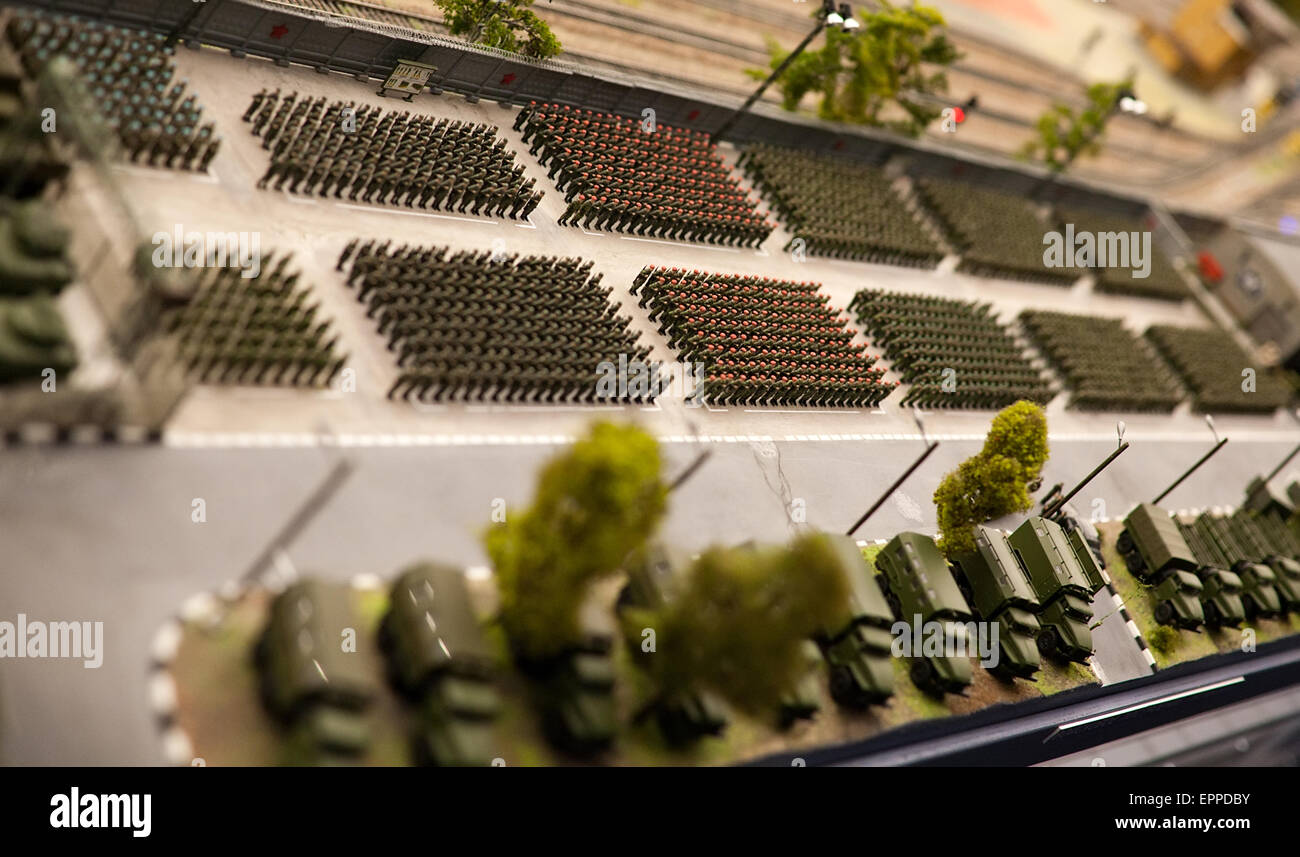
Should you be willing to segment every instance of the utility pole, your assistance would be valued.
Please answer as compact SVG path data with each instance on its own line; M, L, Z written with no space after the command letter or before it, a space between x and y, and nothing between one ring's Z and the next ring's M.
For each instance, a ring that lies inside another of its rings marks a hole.
M1211 416L1207 414L1206 421L1216 439L1215 445L1208 451L1177 479L1151 502L1156 505L1166 496L1222 448L1228 442L1228 438L1219 438Z
M824 0L822 7L818 12L816 26L767 78L758 88L710 137L710 142L716 144L729 132L734 125L759 99L770 85L781 76L791 64L828 25L840 26L846 32L856 29L861 25L852 17L850 6L846 3L840 4L837 10L834 0Z
M927 437L918 411L914 410L913 415L920 431L922 438L927 444L923 452L886 490L871 507L867 509L847 531L846 535L851 537L878 509L921 465L933 452L939 445L939 441L930 441Z

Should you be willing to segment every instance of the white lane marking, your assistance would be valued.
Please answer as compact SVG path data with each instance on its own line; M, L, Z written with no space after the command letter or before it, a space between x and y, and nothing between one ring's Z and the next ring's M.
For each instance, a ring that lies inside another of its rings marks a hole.
M163 436L163 445L176 448L208 448L297 447L333 444L352 447L367 446L473 445L488 443L514 445L568 443L572 439L548 435L511 435L481 434L472 436L392 433L344 433L337 436L298 432L227 432L166 430ZM622 410L618 405L469 405L466 410L477 413L495 413L519 411L558 413L613 411ZM924 440L920 434L786 434L781 437L784 442L909 441ZM706 442L753 442L754 435L711 435L698 438ZM930 440L981 441L985 436L973 434L928 435ZM414 411L424 413L445 413L448 407L411 402ZM695 437L660 436L662 442L695 442ZM1117 594L1114 598L1117 607L1125 606ZM713 412L724 412L728 409L709 408ZM28 443L41 442L34 437ZM770 442L771 436L761 436Z
M335 207L361 211L411 216L417 216L451 220L495 226L500 225L498 221L479 218L458 216L419 211L409 211L378 206L357 205L335 202Z
M691 242L677 242L658 239L653 239L643 238L632 236L623 235L618 236L623 240L662 244L677 247L686 247L709 250L736 253L741 252L739 248L714 246L705 244L699 244Z
M829 415L855 415L861 413L857 410L811 410L789 409L745 409L744 413L765 413L788 414Z

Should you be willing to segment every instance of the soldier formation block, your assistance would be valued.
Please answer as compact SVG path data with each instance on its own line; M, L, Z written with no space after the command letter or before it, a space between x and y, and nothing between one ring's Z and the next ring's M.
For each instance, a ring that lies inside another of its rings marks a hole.
M860 323L885 351L894 368L911 387L903 403L930 407L977 408L1001 408L1022 399L1045 403L1053 393L1039 371L1027 360L1021 347L995 317L990 305L919 295L866 290L858 292L850 306Z
M702 132L566 106L531 104L522 110L514 123L570 205L560 223L666 238L742 246L758 246L774 228L723 162L715 147Z
M6 31L10 43L19 54L25 72L34 79L55 57L64 56L74 62L105 123L117 134L132 161L160 167L205 170L221 146L212 123L202 123L202 111L194 94L186 94L187 80L174 81L173 47L165 45L165 34L129 29L71 17L24 11L13 13Z
M347 281L376 323L401 372L388 395L436 401L452 399L523 402L596 401L603 363L614 367L648 361L650 349L637 346L638 334L628 329L629 321L608 298L612 289L600 286L601 275L591 273L592 263L581 259L449 250L445 247L390 249L387 243L353 241L345 250L338 267L350 266ZM628 396L635 400L653 400L653 389Z
M167 312L162 321L163 328L177 337L178 354L188 369L200 382L321 387L329 384L347 360L336 351L337 336L331 336L331 323L318 317L318 304L309 304L307 290L297 287L298 273L285 273L291 257L285 254L272 266L273 254L268 254L257 277L244 278L237 268L200 268L197 293L185 305Z
M1267 413L1285 405L1292 393L1284 383L1270 375L1267 368L1246 354L1227 333L1219 329L1202 329L1157 325L1148 329L1146 335L1192 392L1194 405L1198 410L1212 412ZM1253 371L1253 389L1248 389L1247 369Z
M841 158L824 156L764 145L753 145L742 154L740 162L748 177L781 216L793 237L791 244L802 239L807 254L927 268L933 268L943 257L942 249L926 233L914 215L904 207L881 168Z
M747 275L733 275L648 267L637 276L631 293L641 293L640 305L649 309L651 319L685 361L703 362L706 374L703 395L709 402L719 404L826 406L874 406L894 388L880 381L884 370L873 366L874 359L864 355L865 345L852 344L853 332L814 283L799 283Z
M1189 296L1187 287L1170 261L1152 241L1150 248L1150 270L1147 277L1134 277L1130 268L1115 266L1095 269L1096 291L1167 300L1181 300ZM1061 224L1072 223L1076 232L1085 231L1097 236L1107 233L1141 234L1150 231L1136 219L1082 209L1057 209L1056 218Z
M942 225L962 258L959 270L981 276L1009 278L1055 285L1069 285L1084 272L1072 267L1047 268L1043 260L1043 237L1048 227L1024 198L969 184L926 176L915 183L918 194Z
M400 110L384 111L368 105L359 108L353 103L300 96L295 92L282 96L276 91L256 94L243 117L271 154L269 167L257 185L308 195L346 197L353 201L522 219L529 217L543 196L529 179L493 126L423 116Z
M1026 310L1020 315L1024 326L1044 354L1064 378L1071 392L1071 406L1079 409L1166 412L1173 410L1181 399L1179 390L1164 367L1118 319L1084 316L1048 311Z

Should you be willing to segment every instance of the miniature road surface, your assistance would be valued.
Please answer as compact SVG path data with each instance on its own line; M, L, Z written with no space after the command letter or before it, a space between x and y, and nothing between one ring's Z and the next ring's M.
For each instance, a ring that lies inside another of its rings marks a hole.
M0 597L10 622L21 612L34 619L103 621L103 665L89 670L79 660L0 660L0 764L149 764L162 762L160 737L149 703L148 670L152 637L190 595L217 588L242 574L328 472L340 452L355 460L355 473L288 551L297 570L340 581L368 573L387 579L413 560L429 557L476 566L486 562L477 538L490 521L494 498L503 498L509 507L529 500L537 467L557 448L549 444L399 448L179 449L165 447L15 447L0 454ZM834 442L712 443L713 456L674 496L662 534L689 549L750 539L781 541L796 527L787 511L799 498L809 526L842 531L922 449L917 441ZM1206 444L1169 442L1137 445L1073 501L1083 511L1100 499L1112 517L1152 495L1179 474ZM860 539L888 538L901 530L936 531L929 486L978 447L978 442L947 442L857 534ZM1183 493L1204 505L1236 503L1246 477L1273 464L1293 443L1243 442L1229 445L1170 498L1175 507ZM1141 654L1116 612L1096 632L1098 667L1108 682L1147 673ZM1109 451L1107 442L1054 441L1044 484L1078 479ZM701 444L672 443L664 445L666 473L673 476L690 463ZM192 522L193 500L204 500L206 523Z

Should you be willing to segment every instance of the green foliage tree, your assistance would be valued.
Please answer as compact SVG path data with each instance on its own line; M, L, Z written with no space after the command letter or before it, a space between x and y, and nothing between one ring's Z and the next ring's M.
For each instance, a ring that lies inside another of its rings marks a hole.
M850 32L828 27L824 46L800 54L776 82L782 92L784 109L794 111L808 93L817 93L821 99L818 112L822 118L888 128L915 138L942 112L942 108L926 101L925 95L947 92L946 68L962 56L945 34L946 23L940 11L926 6L897 7L883 0L879 9L856 14L862 26ZM770 69L747 72L760 81L785 61L790 52L769 40ZM880 115L891 105L901 108L902 116L888 119Z
M1086 93L1087 105L1081 111L1061 102L1053 104L1037 121L1037 137L1024 145L1019 154L1026 160L1041 159L1050 170L1060 173L1067 169L1077 157L1085 155L1092 156L1100 152L1102 139L1108 122L1114 113L1121 93L1131 88L1132 82L1128 80L1116 83L1099 83L1089 86Z
M807 669L802 647L805 640L818 630L847 620L849 585L836 556L822 537L814 535L801 537L785 548L711 548L692 565L678 597L650 620L657 630L657 648L646 664L664 697L712 690L740 710L755 714L770 713L797 684Z
M1048 455L1046 417L1041 407L1029 401L1021 401L1005 408L995 416L982 449L944 477L934 494L938 523L942 536L940 547L950 556L974 549L974 525L1015 512L1026 511L1033 505L1027 486L1039 479Z
M1022 400L1002 409L994 418L986 437L983 453L989 456L1005 456L1018 462L1024 470L1026 481L1031 482L1038 480L1048 457L1046 416L1042 408L1033 402Z
M588 435L544 466L532 505L489 530L484 541L498 580L501 623L517 655L534 661L559 655L582 640L578 609L594 581L615 571L629 553L641 547L653 533L666 509L666 487L660 478L661 460L656 440L638 428L598 422Z
M444 19L451 35L465 37L468 41L541 59L553 57L561 53L561 45L547 24L531 8L535 0L436 0L444 15Z

